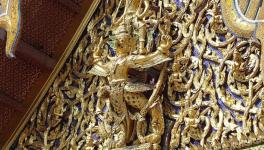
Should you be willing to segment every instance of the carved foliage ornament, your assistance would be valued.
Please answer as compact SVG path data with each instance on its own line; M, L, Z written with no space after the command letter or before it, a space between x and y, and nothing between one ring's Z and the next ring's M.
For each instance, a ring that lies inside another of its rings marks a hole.
M185 149L233 149L252 145L263 141L264 135L263 101L264 97L263 81L261 73L262 64L261 59L261 43L263 39L258 33L258 29L252 28L254 34L243 34L250 32L248 27L237 29L236 23L244 25L260 27L259 22L243 22L236 8L235 1L227 0L168 0L107 0L102 2L88 25L85 33L77 47L70 56L40 105L19 136L13 146L19 149L29 148L36 149L132 149ZM233 23L231 19L240 19L240 22ZM229 29L225 26L224 22L228 25Z

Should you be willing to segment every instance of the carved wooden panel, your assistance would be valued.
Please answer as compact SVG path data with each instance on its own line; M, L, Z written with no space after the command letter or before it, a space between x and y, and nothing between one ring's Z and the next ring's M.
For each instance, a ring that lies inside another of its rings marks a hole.
M233 149L246 147L263 142L264 136L263 102L264 98L262 59L263 30L261 30L262 21L248 21L242 18L237 8L242 7L242 3L236 5L237 0L174 0L107 0L100 3L81 38L48 91L13 145L14 148L49 149L178 149ZM260 2L255 8L262 12L262 6ZM238 29L239 25L243 27L253 27ZM248 16L244 15L252 20L252 15Z
M77 13L72 12L68 8L61 4L60 4L58 0L37 0L39 1L31 0L21 0L22 23L21 38L19 42L18 49L29 50L29 48L34 47L38 52L50 55L56 63L64 51L71 40L82 20L90 5L91 0L74 0L75 4L81 6ZM6 47L5 42L10 42L12 45L12 41L6 40L4 34L1 34L0 45L1 52L0 53L0 105L1 109L0 116L1 123L0 134L0 148L3 148L4 144L7 142L14 132L19 127L30 107L33 104L36 97L52 71L45 68L29 57L24 57L23 52L25 51L17 51L16 58L11 59L6 57L5 47ZM3 2L8 2L4 0L0 0L1 4L5 6ZM20 2L16 0L10 0L10 2ZM43 60L43 57L38 60ZM87 5L80 5L85 4ZM27 44L20 44L25 43Z

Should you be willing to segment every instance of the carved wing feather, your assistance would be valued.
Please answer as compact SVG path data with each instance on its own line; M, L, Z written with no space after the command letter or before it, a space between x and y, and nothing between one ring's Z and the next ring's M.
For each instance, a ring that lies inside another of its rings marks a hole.
M157 65L162 63L165 62L172 60L171 58L165 55L161 54L159 55L154 56L156 57L152 57L149 59L142 59L142 61L138 62L140 63L134 62L133 67L134 68L150 68ZM131 58L132 61L134 59L132 55Z
M96 64L91 68L92 69L88 72L91 74L99 76L105 77L109 75L109 71L106 67Z

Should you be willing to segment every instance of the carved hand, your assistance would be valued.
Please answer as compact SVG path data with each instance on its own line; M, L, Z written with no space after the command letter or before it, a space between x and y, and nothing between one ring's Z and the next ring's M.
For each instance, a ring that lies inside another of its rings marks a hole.
M168 54L168 51L172 45L172 39L170 35L162 35L161 40L160 46L159 49L162 53Z

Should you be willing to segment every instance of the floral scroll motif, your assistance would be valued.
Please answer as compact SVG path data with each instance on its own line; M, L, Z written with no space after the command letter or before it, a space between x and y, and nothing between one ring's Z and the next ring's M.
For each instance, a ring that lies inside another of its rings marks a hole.
M107 0L102 2L88 25L86 30L76 49L72 53L43 100L13 146L19 149L27 148L40 149L153 149L186 149L233 149L248 146L262 142L264 137L264 125L263 110L264 91L260 68L261 44L257 39L241 39L227 29L222 16L219 0L162 0Z

